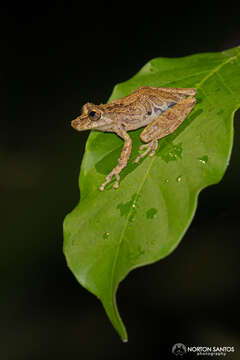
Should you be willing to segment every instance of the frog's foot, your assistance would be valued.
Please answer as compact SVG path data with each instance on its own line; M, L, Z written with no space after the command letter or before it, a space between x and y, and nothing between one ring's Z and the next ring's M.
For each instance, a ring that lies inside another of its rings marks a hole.
M114 175L116 177L116 181L114 185L113 186L116 190L119 186L119 183L120 179L119 170L115 168L107 175L106 180L101 186L99 189L101 191L103 191L105 187L111 180Z
M105 187L111 180L114 175L116 179L116 181L113 186L116 190L119 186L120 177L119 173L123 170L121 169L125 168L128 162L130 155L132 146L132 142L128 134L123 129L119 128L116 133L125 140L123 148L119 160L118 158L118 163L116 167L114 167L112 171L107 175L106 180L101 186L98 190L103 191Z
M151 157L154 155L157 149L158 145L158 140L152 140L152 141L146 144L141 145L139 149L139 151L140 151L146 148L147 149L134 160L135 163L139 162L140 159L144 157L151 151L152 152L148 155Z

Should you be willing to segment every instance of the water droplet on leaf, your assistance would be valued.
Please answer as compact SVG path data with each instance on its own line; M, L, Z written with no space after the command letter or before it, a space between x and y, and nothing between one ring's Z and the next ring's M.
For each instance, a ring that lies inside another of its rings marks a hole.
M105 240L108 239L108 238L110 234L109 232L105 232L103 235L103 239Z
M205 165L208 161L208 157L209 156L205 155L200 158L198 158L198 159L201 163Z

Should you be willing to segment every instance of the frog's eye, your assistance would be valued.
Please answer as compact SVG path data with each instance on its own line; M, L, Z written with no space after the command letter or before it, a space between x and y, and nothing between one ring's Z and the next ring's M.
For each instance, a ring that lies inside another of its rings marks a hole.
M89 118L94 121L96 121L100 119L101 115L101 114L95 111L91 111L89 114Z

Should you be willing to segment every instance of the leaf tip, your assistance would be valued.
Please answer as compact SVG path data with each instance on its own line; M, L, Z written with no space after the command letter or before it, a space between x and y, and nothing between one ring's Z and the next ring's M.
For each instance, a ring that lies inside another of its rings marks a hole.
M124 343L128 342L128 335L126 329L122 320L119 313L116 302L116 297L115 292L114 290L112 294L110 290L109 297L100 297L100 301L101 301L106 312L113 326L119 335L121 339Z

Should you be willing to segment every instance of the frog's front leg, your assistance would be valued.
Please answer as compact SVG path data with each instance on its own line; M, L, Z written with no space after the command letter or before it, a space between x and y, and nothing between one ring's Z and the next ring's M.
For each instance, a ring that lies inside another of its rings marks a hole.
M194 96L189 96L189 97L176 104L175 106L167 110L161 115L159 116L151 123L144 129L140 136L141 140L147 143L141 146L139 150L146 148L145 152L138 156L134 161L137 162L151 151L150 156L151 158L155 153L158 146L158 139L166 136L175 131L188 115L196 104L196 100Z
M101 186L99 189L103 191L107 183L108 184L111 180L114 175L116 177L116 181L114 185L113 184L114 189L119 187L120 176L119 174L122 170L127 164L131 153L132 145L132 141L127 132L121 127L120 127L115 131L124 141L124 145L119 159L118 160L118 165L107 175L106 180Z

